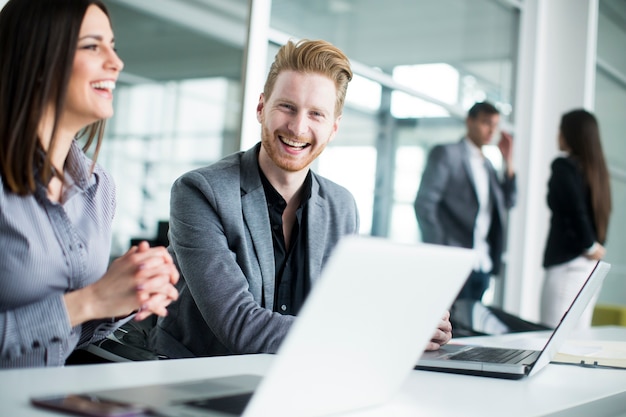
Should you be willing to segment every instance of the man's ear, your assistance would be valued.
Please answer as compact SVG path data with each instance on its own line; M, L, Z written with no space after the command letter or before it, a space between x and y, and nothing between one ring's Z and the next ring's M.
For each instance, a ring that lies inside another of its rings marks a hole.
M338 130L340 121L341 121L342 115L341 113L335 120L333 124L332 132L330 138L329 137L329 142L331 142L335 137Z
M265 101L263 92L262 94L261 92L259 99L259 102L258 102L256 111L257 117L258 122L261 123L262 121L262 115L264 107L264 101Z

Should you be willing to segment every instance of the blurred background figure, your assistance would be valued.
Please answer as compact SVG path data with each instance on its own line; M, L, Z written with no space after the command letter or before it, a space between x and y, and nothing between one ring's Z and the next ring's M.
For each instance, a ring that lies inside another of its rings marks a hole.
M546 271L541 300L541 323L553 327L557 325L597 261L605 256L605 244L611 209L611 194L608 171L602 148L598 123L594 115L582 109L577 109L564 114L561 119L558 138L559 149L564 152L563 156L558 157L552 162L548 190L547 200L551 213L550 228L544 253L543 265ZM581 318L579 328L590 327L597 294Z
M514 206L516 199L516 181L513 167L512 136L502 131L498 145L504 160L504 175L499 176L491 163L483 154L482 148L490 143L499 125L500 115L496 107L489 102L478 102L471 107L466 118L467 133L458 143L435 146L429 154L428 159L414 204L415 211L424 242L451 246L474 248L478 255L475 267L457 298L480 301L488 288L491 276L499 273L504 243L505 225L507 210Z

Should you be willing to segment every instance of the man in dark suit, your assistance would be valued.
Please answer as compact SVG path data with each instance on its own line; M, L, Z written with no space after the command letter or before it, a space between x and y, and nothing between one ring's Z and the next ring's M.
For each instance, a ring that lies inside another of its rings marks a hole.
M512 160L512 136L503 131L498 146L504 159L505 169L501 179L482 151L483 146L490 143L499 123L499 111L489 102L473 104L466 119L467 134L457 143L435 146L430 153L414 205L423 242L476 249L477 261L474 269L457 298L480 300L488 287L490 276L498 273L501 266L501 256L503 252L506 211L516 203L516 183Z

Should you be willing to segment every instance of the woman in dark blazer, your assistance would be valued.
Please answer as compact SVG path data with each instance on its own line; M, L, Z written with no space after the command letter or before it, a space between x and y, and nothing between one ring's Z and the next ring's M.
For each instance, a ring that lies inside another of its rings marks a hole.
M545 248L543 265L546 271L541 300L541 322L546 325L556 327L575 296L579 291L597 260L603 258L605 253L604 246L611 209L611 198L609 176L602 149L598 124L594 115L581 109L568 112L562 116L559 134L559 148L566 154L556 158L551 165L552 173L548 185L547 202L552 213L547 243ZM597 294L578 323L581 328L590 327Z

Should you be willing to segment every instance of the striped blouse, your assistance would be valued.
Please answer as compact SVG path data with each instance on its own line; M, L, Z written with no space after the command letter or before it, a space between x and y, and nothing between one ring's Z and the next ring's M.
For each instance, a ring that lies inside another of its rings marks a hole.
M92 163L75 141L71 147L66 164L66 182L61 203L51 202L47 197L47 189L40 183L34 195L20 196L8 191L4 185L0 189L0 368L16 367L61 366L75 348L103 338L115 328L116 324L102 320L71 327L63 299L63 294L97 281L107 270L110 255L111 227L115 209L115 189L111 177L97 165L91 173Z

